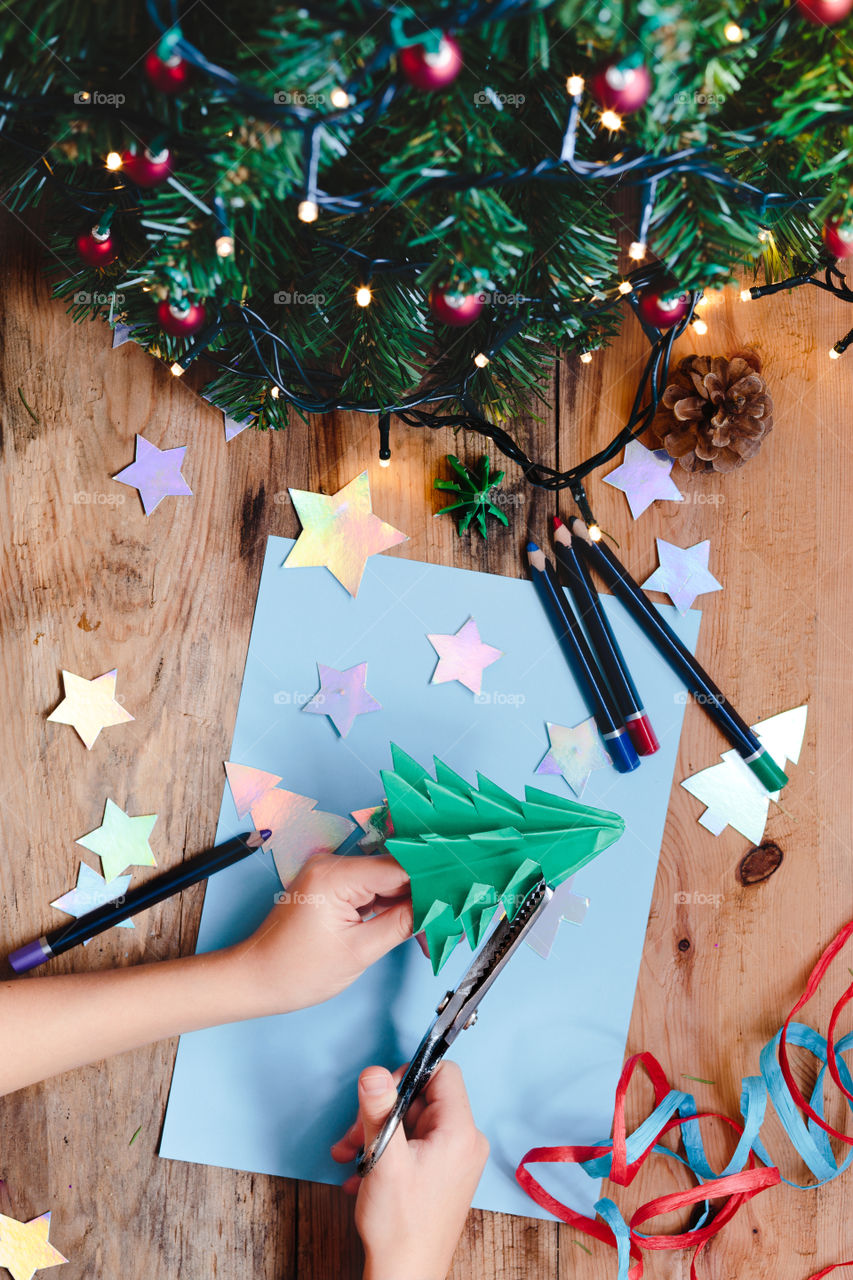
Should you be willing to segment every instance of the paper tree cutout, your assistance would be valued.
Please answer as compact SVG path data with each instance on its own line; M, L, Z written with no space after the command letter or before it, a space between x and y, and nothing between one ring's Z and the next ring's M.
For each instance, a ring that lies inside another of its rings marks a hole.
M4 1267L15 1280L31 1280L37 1271L63 1264L68 1261L48 1240L51 1214L48 1212L28 1222L22 1222L10 1217L0 1214L0 1267Z
M570 876L556 890L551 900L526 937L527 945L543 959L549 958L560 928L560 924L564 922L578 926L583 923L590 904L589 899L576 894L572 887L574 876Z
M243 817L250 813L253 806L271 789L283 780L280 776L249 766L233 762L226 762L224 766L238 817Z
M768 816L770 801L778 799L780 792L768 793L736 750L730 750L722 754L721 762L683 780L681 786L707 806L697 822L718 837L727 826L731 826L754 844L762 840ZM752 728L773 759L783 768L786 762L798 763L806 725L807 706L803 705L759 722Z
M355 824L343 817L316 809L316 800L274 786L257 800L251 808L251 817L256 830L268 829L271 833L270 839L264 843L263 848L271 851L282 884L286 887L291 883L309 857L317 853L332 852L342 844L355 828Z
M615 813L585 807L562 797L528 787L522 802L478 773L478 788L474 788L436 757L434 777L392 743L393 769L381 771L394 831L385 846L411 877L415 932L424 931L434 973L439 971L464 933L472 949L478 946L499 904L512 920L528 892L543 877L553 889L620 837L625 822Z

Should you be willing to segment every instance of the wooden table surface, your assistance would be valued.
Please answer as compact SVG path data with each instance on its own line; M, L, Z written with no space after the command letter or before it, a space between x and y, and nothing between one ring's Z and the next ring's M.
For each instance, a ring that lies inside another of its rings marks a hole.
M394 425L392 467L379 470L374 420L342 414L265 436L247 431L226 446L222 417L131 342L114 352L101 324L74 325L44 286L39 245L14 231L3 245L0 524L2 530L0 790L0 936L3 954L58 920L48 903L74 884L81 852L74 839L99 824L106 795L133 813L159 813L151 842L162 868L211 843L214 835L266 537L297 534L297 519L283 497L288 486L332 492L367 466L378 512L411 536L399 555L517 575L528 526L540 539L559 504L508 467L509 530L460 540L431 486L446 451L479 457L479 441ZM777 408L776 429L757 458L730 477L678 478L686 501L658 504L634 524L623 496L595 477L588 488L598 519L620 542L631 571L642 580L656 566L655 534L684 545L711 538L711 568L725 589L704 599L698 654L750 721L809 701L804 753L765 832L785 853L781 868L766 882L742 888L735 871L749 844L730 828L717 840L696 824L702 807L676 783L717 760L727 744L697 705L687 710L627 1048L654 1051L675 1085L695 1090L699 1106L736 1116L741 1076L757 1071L759 1048L781 1023L820 951L851 914L850 576L853 356L830 362L827 349L851 324L841 302L804 290L744 305L733 290L704 307L709 333L681 341L679 349L728 354L748 340L762 355ZM66 1075L0 1101L0 1167L16 1217L54 1210L52 1239L70 1259L62 1280L243 1280L348 1280L361 1274L350 1205L337 1189L163 1160L156 1155L177 1044L168 1042ZM846 1177L817 1192L776 1187L751 1202L704 1252L700 1275L804 1280L819 1266L853 1255L853 1227L844 1208ZM645 349L641 332L630 320L619 342L587 366L566 362L559 368L558 412L517 426L530 453L566 466L606 443L625 418ZM451 1275L499 1280L590 1280L615 1274L612 1251L554 1223L473 1211ZM203 893L199 887L137 918L136 933L114 931L53 963L54 972L139 963L193 951ZM45 720L60 699L62 667L91 678L116 666L119 694L136 720L105 733L89 753L71 729ZM189 444L184 472L195 497L168 500L147 519L135 493L109 478L131 461L137 431L162 448ZM688 1176L653 1158L630 1190L604 1186L624 1208L689 1184ZM648 1254L649 1277L687 1277L689 1254ZM770 1127L769 1141L788 1176L806 1173ZM832 1001L827 994L811 1011L824 1031ZM631 1099L636 1118L650 1100L643 1085ZM677 903L678 893L700 894L700 903ZM722 895L719 907L701 904L702 895ZM19 387L40 421L27 414Z

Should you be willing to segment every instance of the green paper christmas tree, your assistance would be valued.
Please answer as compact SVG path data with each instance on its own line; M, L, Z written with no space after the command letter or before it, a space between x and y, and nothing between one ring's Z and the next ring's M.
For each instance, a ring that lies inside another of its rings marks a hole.
M512 920L530 889L543 877L553 889L617 840L624 830L624 820L612 812L591 808L528 786L522 802L478 773L476 789L435 757L435 777L395 745L391 744L393 769L381 771L394 833L385 846L411 877L415 932L424 931L434 972L438 973L464 934L472 948L478 947L499 904Z

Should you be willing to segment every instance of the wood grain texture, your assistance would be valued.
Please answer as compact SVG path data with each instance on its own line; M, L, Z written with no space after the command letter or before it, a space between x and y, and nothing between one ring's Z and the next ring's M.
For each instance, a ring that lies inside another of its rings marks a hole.
M519 576L526 529L545 539L548 517L562 505L553 496L529 491L516 468L508 466L510 530L459 539L431 486L446 451L479 457L479 441L393 426L391 469L378 469L374 421L343 414L264 438L248 431L226 446L220 416L130 343L114 352L102 326L73 325L42 284L37 246L14 232L3 245L0 500L0 688L4 690L0 795L0 935L3 953L45 928L49 901L74 883L80 851L73 840L99 823L106 795L133 812L158 812L152 846L164 867L213 838L266 536L297 533L287 486L332 492L367 466L379 513L411 536L398 555ZM850 913L851 802L849 768L851 523L847 512L853 365L823 355L847 325L840 304L801 292L746 306L733 297L707 305L708 336L691 341L704 352L727 353L748 340L761 352L777 405L777 427L758 459L734 476L680 480L684 504L659 504L634 525L622 496L594 477L588 488L598 519L618 540L632 572L643 579L655 565L654 535L683 544L712 537L712 569L726 590L706 599L698 653L751 720L809 699L809 729L801 761L766 831L785 853L781 868L766 881L745 887L735 877L746 843L732 831L715 840L696 825L699 803L674 786L628 1048L654 1050L675 1083L695 1089L700 1104L736 1115L740 1077L756 1070L758 1050L790 1005L815 957ZM19 1217L54 1208L55 1243L71 1258L62 1280L122 1276L122 1280L353 1279L361 1271L350 1206L336 1189L162 1160L156 1154L175 1049L172 1041L66 1075L0 1102L0 1172ZM756 1199L705 1253L703 1274L802 1280L819 1265L853 1253L843 1180L811 1196L782 1187ZM644 353L643 337L630 321L617 344L587 367L566 363L560 368L560 418L513 424L530 454L566 466L603 445L623 422ZM612 1254L558 1225L474 1211L452 1271L453 1280L595 1280L612 1274ZM137 918L136 933L108 934L87 949L86 967L126 964L192 951L203 897L198 888ZM61 695L61 668L90 677L119 668L118 693L136 720L105 735L88 754L70 728L45 722ZM132 459L136 431L163 447L190 444L185 474L195 497L169 500L148 520L134 493L109 479ZM675 780L716 761L726 744L698 707L688 707ZM628 1206L686 1183L682 1175L653 1162L619 1203ZM678 1252L651 1258L649 1276L686 1277L689 1260ZM723 895L719 908L676 902L683 892ZM54 965L59 972L81 964L73 951ZM816 1002L814 1017L827 1019L829 998ZM40 420L33 421L18 396L19 387ZM785 1152L783 1172L801 1172ZM638 1089L634 1113L649 1101Z

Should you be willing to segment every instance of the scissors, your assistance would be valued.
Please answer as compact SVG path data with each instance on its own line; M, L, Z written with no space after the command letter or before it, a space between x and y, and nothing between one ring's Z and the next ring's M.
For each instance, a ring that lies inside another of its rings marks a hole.
M553 891L542 879L527 894L521 906L511 921L505 916L493 931L455 989L446 993L436 1010L436 1016L424 1036L399 1084L396 1102L379 1132L369 1146L358 1153L357 1172L363 1178L373 1169L415 1098L424 1088L459 1033L475 1024L480 1002L501 971L526 937L553 896Z

